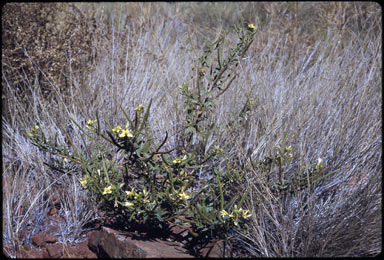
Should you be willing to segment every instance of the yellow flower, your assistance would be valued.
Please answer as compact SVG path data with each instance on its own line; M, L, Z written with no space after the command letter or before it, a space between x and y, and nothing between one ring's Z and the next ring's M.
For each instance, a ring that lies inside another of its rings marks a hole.
M104 192L103 190L102 195L109 194L113 193L112 192L112 185L109 186L104 188Z
M317 164L315 168L317 170L319 170L323 168L322 159L320 158L318 158L318 160Z
M134 109L139 112L140 112L144 111L144 107L145 109L144 105L140 105Z
M31 137L33 137L38 129L39 129L39 126L37 125L35 125L34 128L32 128L29 132L28 130L28 135Z
M180 194L179 192L179 197L181 200L185 200L190 198L189 194L188 196L183 190Z
M224 209L220 211L220 213L222 217L227 216L232 218L235 216L232 214L230 214L225 210Z
M121 130L121 126L119 125L114 128L112 130L113 133L119 133Z
M180 90L184 90L186 88L186 84L184 82L179 88Z
M121 138L126 137L130 138L134 136L133 135L129 130L128 128L124 129L123 129L119 136Z
M134 188L132 188L131 191L125 191L126 194L130 197L131 197L135 196L136 192L135 193Z
M214 152L217 153L222 153L223 151L223 149L218 146L215 145L214 148Z
M134 194L134 198L136 201L139 197L140 199L141 192L137 193Z
M173 161L174 164L180 164L187 159L187 156L185 155L181 158L175 158Z
M241 210L242 218L246 219L247 218L248 218L252 216L249 212L249 210Z
M173 160L173 163L176 164L180 164L182 162L181 159L177 158Z
M83 187L87 187L86 186L88 182L87 178L84 178L80 179L80 182Z
M318 166L322 165L322 159L320 158L318 158L318 163L317 164Z
M87 122L87 126L93 126L96 122L96 120L88 120Z
M250 31L255 31L256 30L256 26L253 24L248 24L248 29L252 30Z
M285 148L286 153L287 152L291 152L291 146L289 146Z
M125 201L123 205L127 207L131 207L131 208L135 205L133 204L135 203L131 202L126 201L126 203Z

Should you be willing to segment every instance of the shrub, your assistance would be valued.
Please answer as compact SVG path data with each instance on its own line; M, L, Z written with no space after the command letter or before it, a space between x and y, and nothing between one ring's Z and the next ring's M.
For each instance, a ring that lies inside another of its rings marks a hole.
M181 156L172 156L171 151L161 151L168 138L167 132L162 142L156 143L157 137L153 136L149 119L151 107L151 101L146 108L142 105L135 108L135 118L131 118L123 111L128 123L123 128L120 124L112 127L107 119L102 123L97 114L95 120L89 120L84 127L76 122L80 132L99 145L84 151L73 151L68 147L58 146L56 141L46 136L38 124L28 134L34 145L47 152L58 157L50 164L54 169L65 172L75 164L81 165L83 175L78 181L92 193L97 201L102 201L102 208L125 224L125 228L149 231L155 229L166 230L170 223L180 224L186 222L190 224L190 234L198 241L208 241L214 237L224 238L226 233L234 227L243 227L250 216L249 211L240 207L247 193L237 189L238 185L244 184L241 172L233 173L238 169L228 168L229 160L221 148L214 144L208 151L198 149L208 138L215 126L213 121L209 120L212 112L215 108L215 100L228 89L237 75L231 76L239 61L251 44L256 31L252 24L247 30L237 29L239 41L236 47L231 49L225 58L221 57L225 37L221 36L212 44L208 44L199 62L196 84L193 88L186 84L181 85L180 90L185 99L186 116L185 125L187 139ZM197 170L202 170L206 173L203 179L197 179ZM215 166L217 161L226 162L226 167ZM214 50L217 50L217 59L212 59ZM108 126L104 130L103 123Z

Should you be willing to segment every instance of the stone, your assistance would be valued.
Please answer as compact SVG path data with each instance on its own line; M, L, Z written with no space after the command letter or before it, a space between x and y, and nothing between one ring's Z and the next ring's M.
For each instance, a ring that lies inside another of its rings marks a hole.
M41 232L32 236L32 244L39 247L43 246L48 243L53 243L57 242L57 238L45 232Z
M42 255L40 251L33 249L29 251L28 250L28 255L24 258L42 258Z
M140 237L136 237L131 234L123 234L110 228L104 227L97 233L93 233L90 238L88 245L93 249L100 253L105 253L106 257L115 258L188 258L194 258L182 247L181 243L164 241L158 239L146 240Z
M217 240L219 241L214 241L209 243L208 245L201 249L200 248L200 253L201 257L206 258L218 258L229 257L229 253L225 251L227 251L225 247L225 241L223 240Z
M188 234L188 230L177 225L173 225L169 227L171 232L170 237L175 240L179 242L181 242L185 241L186 237Z
M63 244L56 243L54 244L47 244L46 247L48 254L49 257L52 258L58 258L62 256L63 254L63 248L64 248Z
M93 231L89 234L88 247L92 250L98 254L99 253L99 249L98 246L100 241L101 235L102 233L100 231L96 230L94 231Z
M92 252L88 246L88 241L84 241L77 244L77 245L68 249L69 253L66 256L70 258L78 257L81 258L97 258L97 255L93 252Z
M59 210L55 207L53 208L51 208L48 214L50 215L48 216L56 216L58 214Z
M38 249L33 249L28 246L24 245L22 251L21 249L20 255L17 256L17 258L41 258L43 257L41 253Z

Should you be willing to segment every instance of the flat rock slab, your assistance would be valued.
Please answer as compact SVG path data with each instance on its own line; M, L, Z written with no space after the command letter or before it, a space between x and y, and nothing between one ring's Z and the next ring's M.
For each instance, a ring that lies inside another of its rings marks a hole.
M147 240L136 239L130 235L123 234L120 232L103 226L102 229L93 233L90 238L88 243L89 247L100 255L105 254L106 257L115 258L194 258L183 247L181 243L164 241L159 239Z

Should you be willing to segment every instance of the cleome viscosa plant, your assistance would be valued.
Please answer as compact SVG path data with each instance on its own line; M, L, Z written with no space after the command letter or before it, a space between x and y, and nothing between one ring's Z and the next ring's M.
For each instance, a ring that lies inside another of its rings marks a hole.
M175 155L172 150L164 151L163 148L168 139L168 132L161 141L153 136L150 122L151 100L147 106L141 105L135 108L134 118L130 118L126 112L122 109L127 121L120 125L111 125L106 118L102 121L96 113L96 118L81 124L73 120L84 140L90 140L98 145L85 145L86 150L73 150L69 147L58 146L56 141L45 135L43 129L38 125L30 130L27 135L35 146L55 156L54 161L48 163L54 170L64 173L71 168L81 169L81 176L77 179L107 214L118 221L119 226L127 230L138 230L144 232L156 230L166 232L171 224L182 226L187 229L193 241L208 241L213 238L225 238L227 233L234 228L241 230L247 227L246 222L251 215L249 211L242 208L242 204L250 189L239 189L244 183L244 173L240 169L234 168L224 151L219 145L213 145L206 151L197 148L207 141L212 129L216 127L210 117L216 107L215 100L229 88L237 75L231 76L240 60L251 44L256 31L254 25L249 25L247 30L237 28L239 39L237 46L231 49L226 57L222 57L225 36L220 36L218 40L212 44L208 44L199 62L198 72L195 85L184 84L179 88L186 104L185 132L186 138L180 153ZM198 179L197 171L203 171L207 174L203 180ZM220 165L215 162L225 162Z
M249 229L247 223L252 215L249 210L242 207L245 199L250 193L251 189L245 177L247 172L258 172L260 180L265 180L260 186L279 201L284 201L301 190L310 189L319 182L336 171L327 173L328 168L323 166L321 158L316 165L298 167L296 172L285 172L285 165L289 164L293 158L291 146L287 146L285 142L263 159L242 161L226 152L226 147L230 147L234 141L230 138L219 145L212 136L222 130L231 132L234 137L237 130L248 126L255 102L253 98L248 98L239 113L233 113L227 128L220 128L212 118L215 112L217 99L229 88L236 77L236 67L252 42L256 31L255 25L250 24L246 30L237 28L239 41L235 47L230 49L227 55L223 54L225 36L220 35L215 42L206 46L197 66L196 81L192 84L183 83L179 88L185 103L185 119L183 123L183 141L171 150L164 150L168 137L167 131L162 139L153 136L150 119L152 99L147 106L139 105L134 110L132 119L122 108L126 121L119 125L111 125L106 116L101 120L97 113L95 118L81 124L72 120L78 128L86 149L73 149L69 146L58 145L56 138L47 137L39 124L27 132L27 136L36 146L52 155L52 161L46 163L60 173L76 172L76 168L82 170L78 180L109 218L114 220L119 227L129 231L136 231L166 236L171 225L178 225L188 230L188 239L192 244L208 242L216 238L230 240L230 233L237 230L243 233Z

